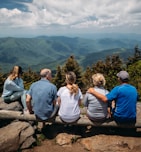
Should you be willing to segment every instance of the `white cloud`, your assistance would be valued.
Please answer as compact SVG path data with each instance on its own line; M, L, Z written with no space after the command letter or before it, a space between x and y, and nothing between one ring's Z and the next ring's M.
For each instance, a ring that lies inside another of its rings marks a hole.
M81 30L78 32L89 30L93 28L99 30L107 30L104 32L111 31L117 31L118 30L128 32L127 29L130 29L129 32L135 32L139 33L141 30L141 1L139 0L117 0L119 1L113 0L88 0L90 1L82 0L72 0L68 1L64 0L33 0L33 3L25 3L28 8L28 12L23 12L16 8L12 10L9 10L5 8L0 9L0 28L23 27L39 30L43 32L45 27L45 32L51 32L51 29L58 31L63 32L63 30L76 30Z

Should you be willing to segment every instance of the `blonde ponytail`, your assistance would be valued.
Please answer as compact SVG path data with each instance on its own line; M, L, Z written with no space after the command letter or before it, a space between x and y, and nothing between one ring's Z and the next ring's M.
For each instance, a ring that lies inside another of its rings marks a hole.
M67 73L66 76L66 83L69 84L69 89L72 96L72 94L76 95L78 92L79 88L77 84L75 84L76 78L76 76L74 72L71 71Z
M78 85L76 84L72 84L70 90L71 96L72 94L77 95L78 93Z

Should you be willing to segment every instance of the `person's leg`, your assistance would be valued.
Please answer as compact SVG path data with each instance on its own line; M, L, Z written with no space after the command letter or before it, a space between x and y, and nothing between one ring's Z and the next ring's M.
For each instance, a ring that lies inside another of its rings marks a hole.
M21 95L23 94L22 90L21 92L16 92L11 95L12 96L4 97L4 102L9 104L9 103L13 102L17 100L17 101L20 100L21 100Z
M8 104L12 102L10 98L10 96L6 97L3 97L3 101Z
M10 98L11 101L21 100L21 97L23 93L23 91L19 91L21 92L16 92L11 95Z
M26 98L26 96L27 90L24 90L22 95L21 96L21 101L24 111L27 111Z

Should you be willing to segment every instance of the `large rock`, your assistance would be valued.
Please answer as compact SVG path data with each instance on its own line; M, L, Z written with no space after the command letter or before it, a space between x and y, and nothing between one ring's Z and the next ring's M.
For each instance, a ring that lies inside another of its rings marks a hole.
M18 122L14 122L7 126L0 129L0 151L3 152L13 152L19 150L17 149L22 149L29 148L35 141L35 139L33 137L34 133L34 129L29 123L25 122L16 121Z
M0 110L7 110L18 111L22 111L22 107L19 101L16 101L8 104L3 101L3 98L0 97ZM8 119L10 120L0 119L0 128L5 126L11 123L13 120Z
M22 106L21 106L20 102L16 101L8 104L4 102L2 98L0 96L0 110L7 110L20 111L22 110Z
M130 152L128 151L133 152L139 152L141 149L141 138L135 137L126 137L118 136L114 135L116 136L101 135L97 135L92 137L87 138L83 138L81 141L81 143L87 150L91 151L104 152L102 151L107 152Z
M56 143L60 145L61 146L70 146L72 143L77 141L77 139L81 138L81 136L75 135L65 133L61 133L57 135L56 138Z

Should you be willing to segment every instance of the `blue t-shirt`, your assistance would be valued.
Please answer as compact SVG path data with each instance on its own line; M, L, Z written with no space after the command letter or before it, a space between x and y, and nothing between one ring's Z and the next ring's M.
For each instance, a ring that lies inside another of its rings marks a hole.
M116 104L115 110L114 112L114 116L118 122L124 122L128 121L126 122L135 121L136 119L136 106L138 95L137 91L135 87L129 84L124 84L117 86L111 90L112 91L108 94L106 96L109 102L110 101L115 100Z
M28 93L32 98L33 110L36 116L43 120L47 120L50 116L52 113L54 109L53 102L56 99L57 95L57 89L55 85L51 83L48 80L42 79L38 81L33 83L30 88L28 92Z

